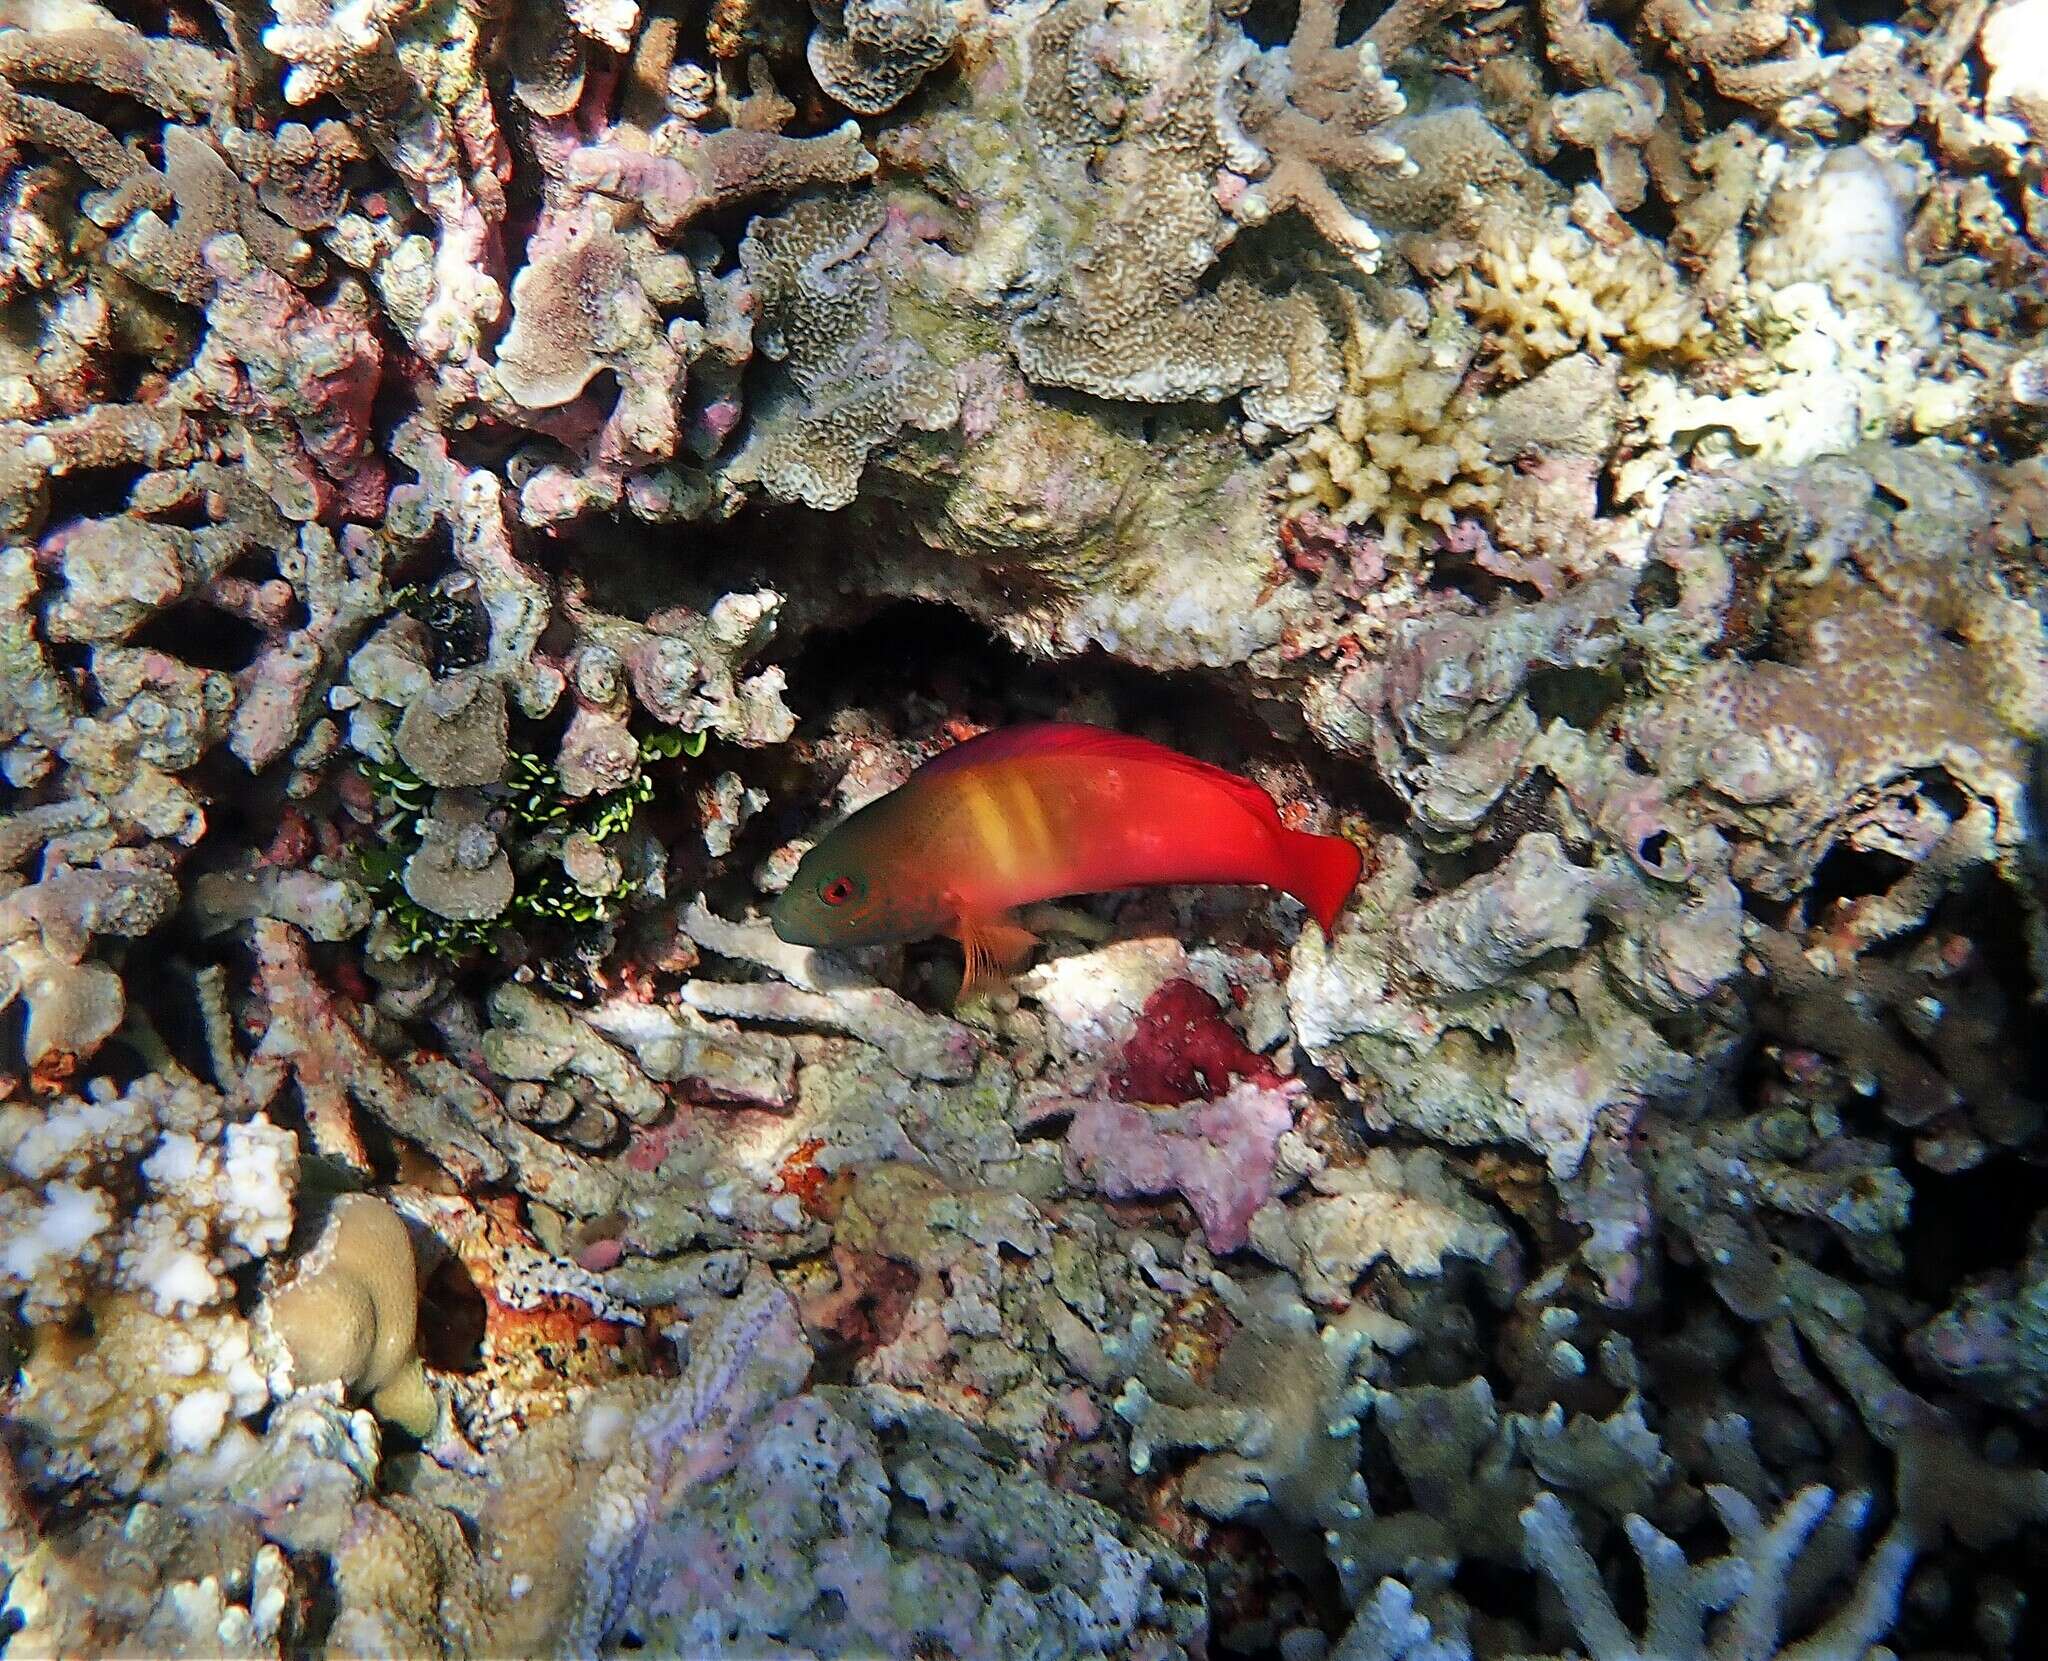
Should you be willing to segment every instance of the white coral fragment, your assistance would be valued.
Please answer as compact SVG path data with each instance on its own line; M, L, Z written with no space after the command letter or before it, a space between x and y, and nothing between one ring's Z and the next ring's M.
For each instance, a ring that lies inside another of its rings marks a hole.
M1362 1273L1383 1258L1407 1275L1437 1275L1452 1255L1503 1267L1511 1253L1512 1235L1497 1214L1459 1180L1448 1160L1431 1148L1406 1152L1376 1148L1361 1165L1332 1167L1310 1176L1311 1195L1292 1204L1275 1202L1262 1208L1250 1222L1250 1244L1262 1255L1296 1273L1308 1298L1326 1306L1348 1303Z

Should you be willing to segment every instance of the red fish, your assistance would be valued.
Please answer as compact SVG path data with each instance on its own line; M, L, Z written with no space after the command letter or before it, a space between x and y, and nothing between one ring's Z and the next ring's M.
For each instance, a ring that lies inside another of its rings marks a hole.
M962 997L1017 967L1036 940L1010 914L1019 906L1056 897L1115 888L1188 883L1258 884L1301 899L1327 936L1362 870L1361 850L1343 838L1295 831L1282 824L1272 797L1249 781L1156 744L1081 724L1040 723L989 732L944 752L921 767L901 788L853 813L805 856L772 914L777 934L796 945L851 947L948 934L961 941L967 962Z

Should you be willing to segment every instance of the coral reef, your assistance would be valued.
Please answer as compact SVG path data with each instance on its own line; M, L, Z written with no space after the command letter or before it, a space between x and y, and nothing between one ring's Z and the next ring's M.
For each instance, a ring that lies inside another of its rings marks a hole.
M1002 1655L1450 1660L2042 1655L2048 1389L2048 1051L2028 1016L2048 994L2048 109L2042 0L1849 7L1719 0L1297 0L714 0L714 4L0 0L0 1651L27 1656ZM1268 894L1210 887L1080 897L1022 918L1044 947L1016 983L956 1012L957 953L914 940L843 955L786 945L765 914L829 825L983 729L1055 717L1135 731L1257 780L1289 824L1359 842L1366 872L1328 938Z
M795 1642L816 1654L866 1653L877 1643L943 1642L958 1653L1106 1653L1153 1628L1163 1640L1188 1635L1190 1568L1166 1547L1087 1500L1059 1494L1037 1477L1000 1473L958 1423L885 1390L801 1389L811 1364L789 1296L757 1282L688 1328L686 1368L673 1383L618 1384L511 1445L492 1488L467 1502L477 1544L467 1543L463 1509L405 1496L358 1505L337 1545L335 1566L345 1610L335 1640L348 1652L463 1650L529 1652L651 1647L677 1654Z

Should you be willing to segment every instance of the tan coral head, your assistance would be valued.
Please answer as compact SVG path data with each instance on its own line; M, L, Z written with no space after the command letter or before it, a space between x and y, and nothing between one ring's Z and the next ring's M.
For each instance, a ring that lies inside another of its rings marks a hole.
M338 1381L382 1417L420 1434L431 1424L436 1407L416 1351L418 1296L414 1250L407 1224L386 1202L368 1195L345 1195L334 1202L319 1238L265 1302L264 1319L291 1355L296 1386Z

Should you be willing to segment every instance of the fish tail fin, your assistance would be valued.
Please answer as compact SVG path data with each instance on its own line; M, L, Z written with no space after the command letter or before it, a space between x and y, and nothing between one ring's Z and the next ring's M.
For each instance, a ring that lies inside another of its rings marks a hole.
M1314 917L1327 940L1332 936L1337 918L1358 881L1363 867L1363 853L1347 838L1282 829L1277 834L1284 880L1277 886L1303 903Z
M965 964L962 984L956 1001L963 1003L1000 986L1021 967L1039 937L1006 917L972 917L962 914L953 930L962 945Z

